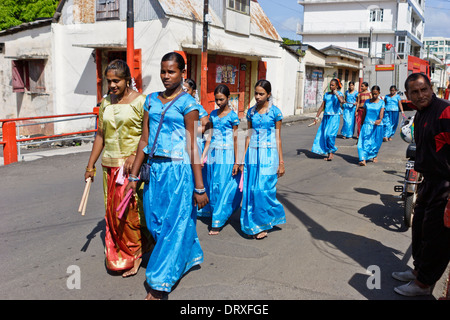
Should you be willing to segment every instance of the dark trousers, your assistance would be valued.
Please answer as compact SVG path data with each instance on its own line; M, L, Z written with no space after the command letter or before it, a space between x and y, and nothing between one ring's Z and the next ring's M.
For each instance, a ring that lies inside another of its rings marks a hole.
M430 179L425 178L418 188L418 196L415 208L412 226L412 254L414 261L414 266L418 273L417 280L428 285L433 285L438 281L445 271L450 260L450 228L444 227L444 211L448 200L450 187L450 182L443 180L434 178Z

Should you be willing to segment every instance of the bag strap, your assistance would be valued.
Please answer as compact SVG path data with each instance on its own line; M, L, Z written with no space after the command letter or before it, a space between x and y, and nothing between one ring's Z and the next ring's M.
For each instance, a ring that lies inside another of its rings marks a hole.
M152 148L148 156L149 160L150 159L153 157L155 150L157 139L159 135L161 129L165 114L168 110L174 103L177 100L187 92L182 91L182 92L175 97L171 102L163 111L161 115L161 119L160 119L158 127L156 132L155 137Z

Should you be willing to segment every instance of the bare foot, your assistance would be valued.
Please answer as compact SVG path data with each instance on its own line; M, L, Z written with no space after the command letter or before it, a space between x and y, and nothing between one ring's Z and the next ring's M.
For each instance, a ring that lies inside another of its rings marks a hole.
M376 157L371 160L375 163L379 162L378 161L377 157Z
M161 291L159 291L152 289L151 288L144 300L162 300L164 296L164 293Z
M209 235L218 235L220 231L220 228L212 228L209 233Z
M254 238L255 239L260 240L266 238L268 233L265 231L263 231L253 236Z
M141 258L134 260L134 264L133 268L130 269L122 274L123 279L124 278L136 275L140 267L141 261L142 263L142 258Z
M359 164L361 166L366 166L366 161L364 160L362 161L360 161Z

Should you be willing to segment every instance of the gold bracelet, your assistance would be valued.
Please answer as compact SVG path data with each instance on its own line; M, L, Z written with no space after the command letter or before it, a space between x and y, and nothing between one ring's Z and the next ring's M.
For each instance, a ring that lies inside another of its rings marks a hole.
M88 169L90 168L86 167L86 172L94 172L95 173L96 172L96 168L95 167L92 169Z

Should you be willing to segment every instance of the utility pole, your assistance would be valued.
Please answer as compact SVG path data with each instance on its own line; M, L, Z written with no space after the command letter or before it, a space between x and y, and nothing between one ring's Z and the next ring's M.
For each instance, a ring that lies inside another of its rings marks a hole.
M126 61L130 69L131 77L131 78L135 78L134 72L135 74L134 61L134 15L133 0L127 0L127 42Z
M207 72L208 50L208 30L209 2L208 0L204 0L203 23L203 38L202 42L201 65L201 102L202 106L206 109L208 108L207 91Z

